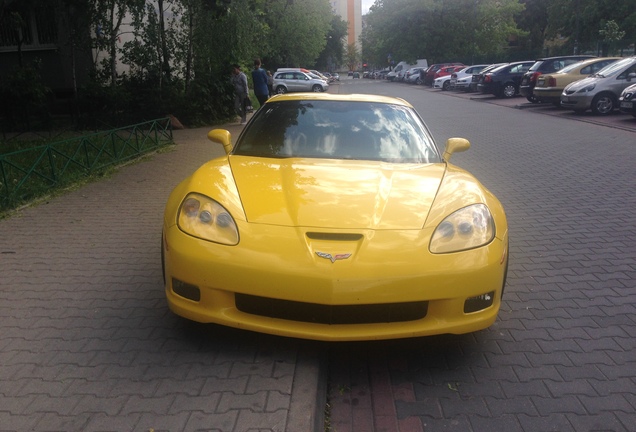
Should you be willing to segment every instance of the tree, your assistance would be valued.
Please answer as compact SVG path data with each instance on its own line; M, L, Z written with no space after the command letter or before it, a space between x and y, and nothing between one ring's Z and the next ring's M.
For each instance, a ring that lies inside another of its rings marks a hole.
M327 37L332 25L332 18L333 14L328 0L267 0L265 6L265 19L270 29L271 56L274 63L289 66L300 66L313 65L327 44Z
M607 56L611 49L613 45L623 39L626 33L620 30L618 24L613 20L609 20L604 23L599 31L599 35L600 35L603 42L603 56Z
M394 59L413 61L419 58L425 58L431 63L461 60L468 61L476 57L484 57L495 58L509 55L510 40L526 34L517 28L515 18L523 9L523 5L517 0L378 0L367 15L367 26L363 31L363 52L366 58L384 64L389 54Z
M636 42L636 8L634 8L634 0L552 0L548 7L548 20L547 37L564 37L567 45L573 51L577 42L580 52L600 53L604 51L603 44L603 37L599 32L606 22L614 21L618 27L618 31L622 31L626 34L620 41L616 41L616 47L621 50Z
M349 70L352 71L357 69L360 61L360 56L357 48L355 44L348 44L347 47L346 62Z
M332 16L331 26L327 34L326 45L324 49L316 61L316 66L321 69L332 71L337 67L343 63L344 55L344 47L346 38L348 31L347 22L343 20L337 15Z

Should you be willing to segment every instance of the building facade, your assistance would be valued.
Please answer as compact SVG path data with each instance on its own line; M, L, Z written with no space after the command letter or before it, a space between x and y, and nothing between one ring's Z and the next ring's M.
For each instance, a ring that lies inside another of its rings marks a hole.
M355 44L358 49L362 48L359 40L362 28L362 20L361 13L362 9L361 4L361 0L330 0L333 11L344 20L348 22L348 28L347 45Z

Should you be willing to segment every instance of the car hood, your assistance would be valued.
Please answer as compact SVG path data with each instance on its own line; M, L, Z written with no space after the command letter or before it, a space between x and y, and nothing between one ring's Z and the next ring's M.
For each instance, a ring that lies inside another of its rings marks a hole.
M351 229L422 229L446 171L446 164L391 164L383 162L303 159L294 158L286 159L255 158L243 156L230 156L231 170L246 217L249 222L275 225Z
M598 85L606 79L604 78L593 76L591 76L575 81L567 86L567 90L575 92L589 85L593 84Z

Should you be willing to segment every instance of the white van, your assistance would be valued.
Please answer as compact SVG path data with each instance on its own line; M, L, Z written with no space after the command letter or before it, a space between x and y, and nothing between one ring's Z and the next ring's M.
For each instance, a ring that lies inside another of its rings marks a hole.
M399 62L392 71L388 73L386 79L390 81L399 81L404 79L404 76L407 70L414 67L418 67L427 68L428 64L426 59L418 59L413 65L405 61Z

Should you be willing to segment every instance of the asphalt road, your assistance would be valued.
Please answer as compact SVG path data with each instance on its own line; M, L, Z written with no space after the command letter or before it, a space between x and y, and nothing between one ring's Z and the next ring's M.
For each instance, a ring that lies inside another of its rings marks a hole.
M467 137L473 145L468 152L455 155L452 162L469 170L503 201L510 225L510 272L500 315L493 327L475 334L392 341L331 345L329 356L331 423L334 431L514 431L635 431L636 416L636 227L633 216L636 205L636 118L619 114L602 119L570 115L545 107L525 108L522 97L505 101L473 95L458 95L405 84L363 80L347 80L329 90L342 93L374 93L403 97L417 108L441 146L448 137Z

